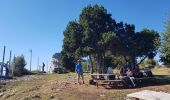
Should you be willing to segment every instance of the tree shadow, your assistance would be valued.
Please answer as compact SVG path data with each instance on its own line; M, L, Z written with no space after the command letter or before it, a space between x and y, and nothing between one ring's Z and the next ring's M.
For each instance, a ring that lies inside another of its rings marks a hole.
M135 87L132 85L126 86L120 85L122 86L118 85L101 85L103 86L107 89L120 89L118 90L123 89L134 89L146 87L153 86L157 86L166 85L170 84L170 75L154 75L154 78L151 80L147 79L149 80L143 80L140 82L135 82L136 86Z
M156 81L155 79L156 83L155 81L154 85L159 85L157 86L162 85L166 85L170 84L170 75L155 75Z

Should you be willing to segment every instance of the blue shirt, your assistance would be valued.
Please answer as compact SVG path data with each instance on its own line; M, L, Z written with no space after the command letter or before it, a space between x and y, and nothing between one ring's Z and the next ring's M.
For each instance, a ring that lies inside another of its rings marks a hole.
M81 64L77 64L75 69L78 74L79 74L83 73L82 66Z

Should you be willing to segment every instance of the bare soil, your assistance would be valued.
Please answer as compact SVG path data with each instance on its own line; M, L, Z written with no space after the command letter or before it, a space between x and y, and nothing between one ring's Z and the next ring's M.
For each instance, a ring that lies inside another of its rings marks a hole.
M85 84L75 84L76 82L76 77L74 73L71 73L67 74L53 74L39 75L35 75L25 76L20 78L16 78L16 80L7 81L7 84L0 89L0 100L125 100L128 93L131 93L143 90L148 90L161 91L165 92L170 93L170 85L169 83L152 86L145 86L137 88L130 88L126 89L119 87L105 88L105 86L99 85L101 86L97 87L93 85L89 85L89 74L85 73ZM162 71L162 69L156 69L156 71Z

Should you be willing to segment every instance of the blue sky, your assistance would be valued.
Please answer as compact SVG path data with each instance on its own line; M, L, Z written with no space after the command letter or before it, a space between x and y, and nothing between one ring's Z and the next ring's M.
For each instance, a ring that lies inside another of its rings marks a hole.
M29 61L30 55L29 50L32 49L33 51L33 69L36 69L37 65L37 60L39 56L41 66L42 62L49 63L51 62L51 56L56 52L60 52L62 48L63 33L69 21L78 19L82 9L86 6L90 4L94 5L95 4L99 4L103 5L117 22L121 21L136 25L136 31L140 31L141 29L146 28L153 29L161 33L165 30L165 25L164 23L170 13L170 0L111 0L0 0L0 62L2 58L3 47L5 44L6 48L6 62L9 58L9 51L12 50L12 56L24 54L27 62L28 63L26 67L29 68Z

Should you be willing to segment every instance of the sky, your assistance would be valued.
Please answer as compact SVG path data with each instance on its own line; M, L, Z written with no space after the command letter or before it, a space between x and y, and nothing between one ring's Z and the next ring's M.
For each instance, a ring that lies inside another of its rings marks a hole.
M12 52L12 57L17 56L23 54L25 58L27 63L26 68L29 69L30 54L29 50L32 49L32 68L33 70L37 69L38 59L39 57L39 65L42 65L43 61L47 66L47 61L50 67L51 59L53 54L62 50L63 38L63 33L69 21L78 20L79 16L81 12L84 7L90 4L92 5L97 4L102 5L106 8L108 12L112 14L112 18L118 22L122 21L130 24L134 24L136 28L136 31L140 31L144 28L154 29L161 34L165 31L165 22L167 18L170 13L170 0L0 0L0 63L3 55L3 46L6 46L6 52L5 61L9 60L9 55L10 49Z

